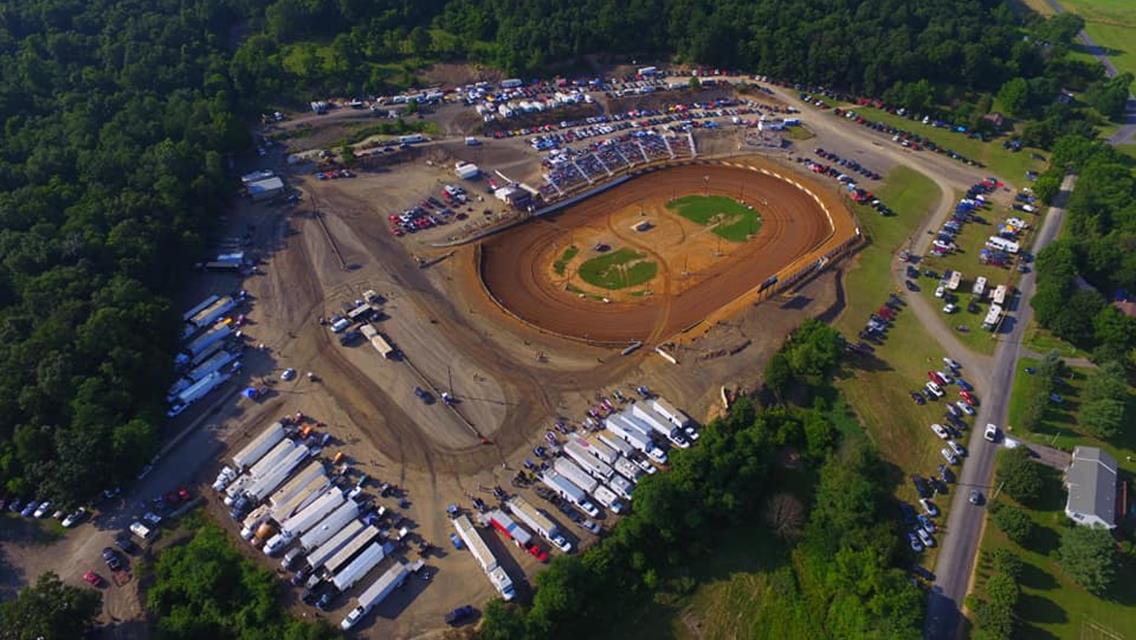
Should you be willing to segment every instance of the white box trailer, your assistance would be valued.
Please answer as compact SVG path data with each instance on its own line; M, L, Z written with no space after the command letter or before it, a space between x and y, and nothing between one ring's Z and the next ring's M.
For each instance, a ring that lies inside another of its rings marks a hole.
M660 435L668 439L673 439L680 431L665 418L646 406L642 403L636 403L631 406L631 415L627 416L633 420L638 419L648 426Z
M264 477L259 479L246 490L246 495L258 502L265 498L282 485L299 465L311 454L311 450L304 446L300 446L295 449L277 465L270 470Z
M195 382L199 381L210 374L221 369L240 358L239 354L226 350L219 350L206 360L188 372L186 376L190 381Z
M587 452L590 447L586 441L574 440L570 437L563 450L579 466L594 478L601 481L611 477L614 473L612 467Z
M334 535L307 555L306 560L313 570L319 570L325 562L331 558L365 530L365 526L360 520L356 519L349 522ZM363 544L379 533L375 529L374 532Z
M1020 250L1020 245L1017 243L998 236L990 236L986 243L986 247L1003 251L1004 251L1010 254L1017 254Z
M467 516L463 514L453 520L455 529L471 553L480 565L492 584L506 601L514 600L515 592L512 581L502 567L500 567L496 559Z
M332 575L344 566L372 540L381 533L373 526L367 526L356 536L345 542L340 549L323 562L323 567L327 574ZM314 563L312 569L319 568Z
M348 630L352 628L370 612L372 608L379 604L396 589L404 583L410 572L405 563L397 562L357 597L357 606L352 609L340 624L341 630Z
M600 431L597 437L600 442L605 444L625 457L631 456L635 448L610 431Z
M187 346L185 350L189 356L194 357L200 354L207 349L227 338L233 333L232 325L226 322L222 322L216 324L208 331L191 342Z
M581 444L584 451L593 457L609 465L613 465L619 457L620 453L596 437L582 438L574 433L568 436L569 441L575 441Z
M635 482L643 472L641 468L627 458L620 457L615 462L614 467L618 474L631 481Z
M183 321L187 322L187 323L199 313L220 299L220 295L210 295L199 303L185 312L182 316Z
M646 401L656 413L665 418L675 426L681 429L685 429L691 422L690 418L661 397L657 397Z
M235 469L242 470L255 463L287 436L282 422L276 422L269 426L231 458Z
M198 329L204 328L212 324L237 306L237 302L230 296L220 298L210 305L193 316L187 323Z
M315 526L321 520L345 501L346 497L338 487L334 487L318 499L290 518L281 523L281 531L296 535L300 535Z
M332 577L332 583L341 592L345 592L360 580L386 557L386 548L384 543L378 541L373 543L336 574Z
M359 504L352 499L348 499L334 511L321 521L314 527L300 537L300 546L307 552L313 550L328 540L359 515Z
M563 498L571 502L582 509L590 515L594 517L598 515L598 510L588 499L586 493L571 481L553 470L541 473L541 479L544 484Z
M278 443L266 454L259 460L249 468L248 473L255 478L259 478L263 477L277 464L286 458L298 445L289 439L284 439Z
M616 514L620 514L624 512L625 506L618 496L612 490L601 484L593 491L593 496L606 508Z
M313 480L326 477L322 463L317 460L312 462L293 477L278 490L269 497L268 504L273 509L278 508L304 492L305 488L309 486Z
M553 465L556 472L565 477L588 494L594 489L597 484L597 480L590 475L571 460L565 457L557 457Z
M626 443L657 461L665 464L667 459L666 453L662 451L646 433L637 426L627 421L623 416L616 414L605 419L605 426L608 432L616 436Z
M276 506L271 507L273 519L280 522L291 517L321 497L331 486L330 479L326 476L321 476L313 479L291 498L281 502Z
M554 546L566 552L570 552L572 547L563 536L556 525L542 512L517 495L510 498L506 501L505 506L510 512Z
M215 371L180 393L172 404L166 415L170 418L175 417L191 405L207 395L229 380L231 375Z

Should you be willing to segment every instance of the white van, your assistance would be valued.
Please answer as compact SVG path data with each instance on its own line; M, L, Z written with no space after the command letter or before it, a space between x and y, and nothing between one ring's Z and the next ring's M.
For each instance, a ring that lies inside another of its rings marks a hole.
M990 236L986 243L986 247L1003 251L1004 251L1010 254L1017 254L1021 248L1018 243L1008 240L999 236Z

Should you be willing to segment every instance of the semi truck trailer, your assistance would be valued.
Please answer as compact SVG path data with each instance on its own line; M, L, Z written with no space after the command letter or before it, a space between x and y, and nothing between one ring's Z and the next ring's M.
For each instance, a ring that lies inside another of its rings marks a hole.
M314 549L332 537L350 522L356 519L359 513L358 503L353 500L347 500L314 527L302 535L300 539L300 545L306 552Z
M588 499L584 491L569 480L555 471L550 470L541 473L541 480L546 486L559 495L577 506L590 516L595 517L599 515L599 511Z
M364 531L365 525L357 519L349 522L327 541L317 547L306 556L306 560L313 571L318 571L326 561L331 558ZM379 531L375 530L373 535L377 535ZM367 538L364 544L371 539Z
M376 606L380 603L395 590L403 584L410 573L406 565L401 562L397 562L390 568L358 597L357 606L352 609L340 624L341 630L348 630L355 626L361 620Z
M598 481L582 469L570 459L563 457L558 457L554 462L553 467L559 474L565 477L581 489L586 493L590 493L598 483Z
M589 453L591 446L588 442L578 438L574 438L570 436L563 450L576 464L594 478L601 481L608 479L614 474L612 467Z
M367 526L356 536L347 541L341 548L322 563L326 574L333 575L344 566L372 540L381 533L373 526ZM313 564L313 569L318 569L317 565Z
M534 530L551 544L566 553L571 552L572 546L562 534L557 526L541 511L530 504L518 495L510 498L506 501L505 505L508 510L525 524Z
M393 544L376 541L369 546L353 560L337 573L333 577L331 581L338 591L342 593L349 589L382 561L389 551L393 551Z
M689 443L681 429L674 425L668 420L648 407L643 403L637 403L631 406L631 413L628 417L633 420L637 419L648 425L653 430L677 446L684 448L689 447Z
M480 565L492 584L506 602L514 599L516 594L512 581L502 567L500 567L496 559L467 516L463 514L453 520L455 529L471 553Z

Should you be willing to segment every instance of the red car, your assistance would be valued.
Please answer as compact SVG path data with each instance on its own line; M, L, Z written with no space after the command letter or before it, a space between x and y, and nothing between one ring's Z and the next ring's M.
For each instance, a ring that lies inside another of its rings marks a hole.
M92 586L99 587L103 582L103 580L99 574L89 570L83 574L83 580Z
M977 398L971 392L964 390L960 390L959 394L966 402L972 405L977 405L978 403Z
M167 504L171 506L175 506L181 504L190 500L190 493L186 487L182 486L175 490L165 494L164 499Z
M539 561L543 563L548 562L549 558L548 552L539 544L533 544L527 548L527 552Z
M928 378L933 382L940 385L944 385L945 383L941 376L937 372L933 371L928 371L927 374Z

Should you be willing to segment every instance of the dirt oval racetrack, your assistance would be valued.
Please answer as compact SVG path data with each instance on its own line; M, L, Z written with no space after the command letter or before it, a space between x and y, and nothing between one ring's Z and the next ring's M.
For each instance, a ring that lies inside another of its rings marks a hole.
M750 292L775 273L785 277L854 236L856 223L837 194L803 176L788 173L784 168L750 159L734 162L710 162L669 167L646 173L557 212L528 221L511 230L486 239L481 245L478 269L487 294L510 314L544 331L596 343L623 344L636 339L655 344L699 322ZM705 193L727 196L753 205L762 214L763 224L756 236L732 249L725 257L694 273L684 273L684 263L677 263L632 232L610 224L612 215L650 199L660 203L676 196ZM606 303L574 294L549 276L548 262L558 249L568 245L574 229L605 223L621 242L653 256L659 264L657 294L637 300Z

